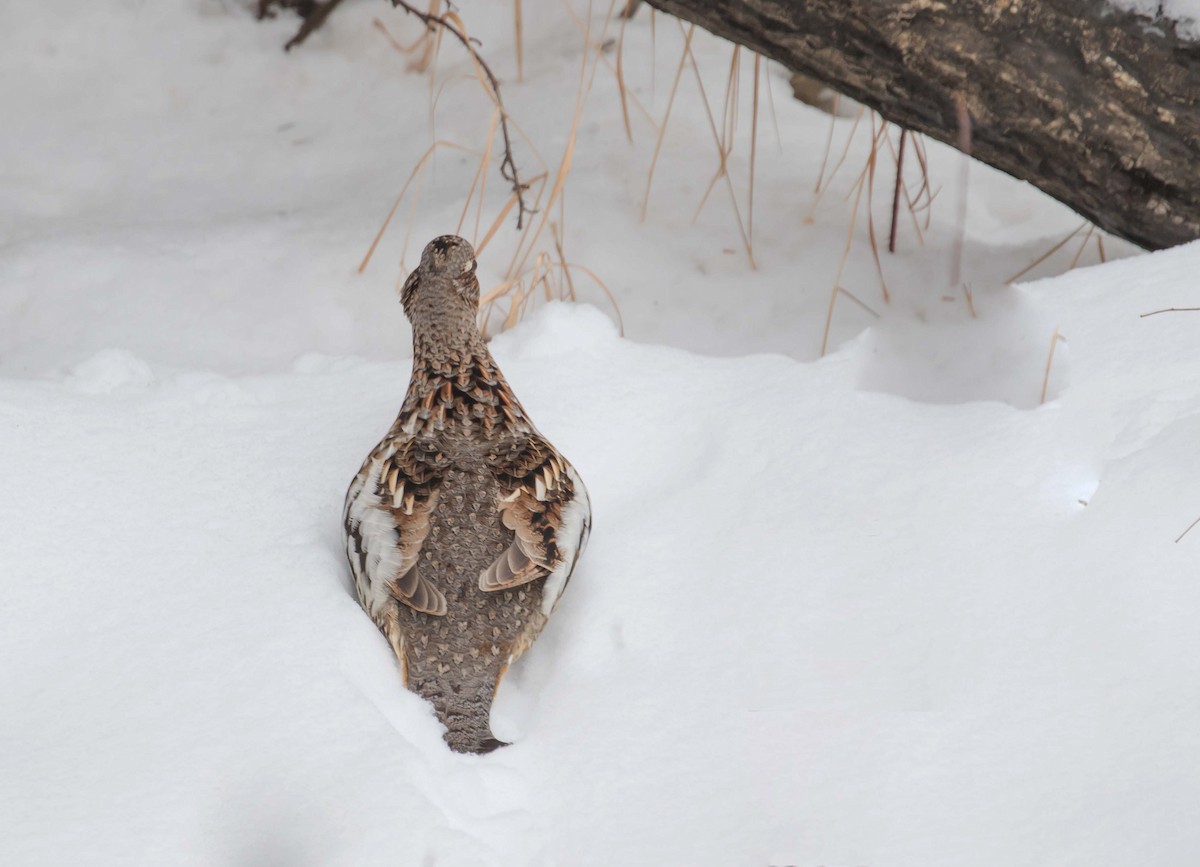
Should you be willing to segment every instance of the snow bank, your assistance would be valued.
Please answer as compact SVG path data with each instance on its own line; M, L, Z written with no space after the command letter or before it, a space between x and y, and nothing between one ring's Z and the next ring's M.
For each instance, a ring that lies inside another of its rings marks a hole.
M405 365L310 359L294 374L234 380L166 374L113 391L116 374L144 368L126 354L95 358L60 386L4 383L0 395L8 423L2 471L13 493L0 507L0 523L15 530L3 552L7 689L5 815L18 817L0 842L7 863L55 863L64 851L86 851L94 863L215 863L273 858L309 864L480 863L879 863L898 864L1179 863L1200 844L1193 824L1181 822L1200 761L1186 720L1195 720L1200 653L1190 614L1200 602L1188 547L1170 542L1196 507L1178 480L1196 434L1200 387L1173 393L1174 417L1143 433L1144 445L1110 463L1104 446L1132 407L1063 402L1032 413L987 403L938 408L856 391L849 353L813 366L770 355L723 361L622 341L598 311L554 305L496 343L497 356L532 413L587 477L597 518L592 548L542 641L503 684L494 728L515 746L480 760L448 754L427 706L402 690L389 649L351 597L339 551L336 504L361 455L392 417L408 376ZM1101 387L1103 361L1080 391Z

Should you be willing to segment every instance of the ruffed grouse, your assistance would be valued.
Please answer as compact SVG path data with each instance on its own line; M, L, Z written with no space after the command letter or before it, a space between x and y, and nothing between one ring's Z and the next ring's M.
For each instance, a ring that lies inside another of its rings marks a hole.
M402 304L413 329L413 373L404 403L392 428L366 459L347 492L344 514L347 553L361 604L389 640L400 661L406 686L432 702L452 750L482 754L503 745L490 731L490 709L496 688L507 667L531 645L557 604L590 532L590 504L578 473L534 427L496 365L476 324L480 293L473 248L466 240L449 234L430 241L402 289Z

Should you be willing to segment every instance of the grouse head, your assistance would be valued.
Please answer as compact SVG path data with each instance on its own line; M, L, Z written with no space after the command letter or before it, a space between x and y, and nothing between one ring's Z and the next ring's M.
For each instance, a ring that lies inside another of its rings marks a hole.
M477 264L472 246L467 240L455 235L443 235L432 240L423 250L420 264L408 277L402 290L402 304L411 322L421 309L428 312L460 312L465 307L473 318L478 309L480 288L476 273Z

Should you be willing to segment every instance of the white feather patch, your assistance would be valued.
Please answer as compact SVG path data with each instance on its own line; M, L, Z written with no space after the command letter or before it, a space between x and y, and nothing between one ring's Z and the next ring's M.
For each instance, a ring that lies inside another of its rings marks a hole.
M574 498L563 508L563 522L556 539L561 565L547 577L543 588L542 611L547 617L552 613L580 556L585 548L590 528L590 502L584 483L572 466L565 470L574 487Z
M357 527L365 556L365 574L359 574L359 555L352 537L348 536L347 547L360 601L372 616L376 616L389 599L388 583L396 578L400 568L399 535L392 517L376 492L380 485L382 462L376 462L370 469L361 485L352 488L347 498L346 518Z

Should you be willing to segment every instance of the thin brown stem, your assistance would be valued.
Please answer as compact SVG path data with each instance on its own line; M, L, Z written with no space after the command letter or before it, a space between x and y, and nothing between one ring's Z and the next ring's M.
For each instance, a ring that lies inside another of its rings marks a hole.
M1053 362L1058 343L1063 339L1057 326L1056 326L1053 333L1044 370L1044 374L1040 397L1039 401L1039 405L1044 405L1047 397L1048 389Z
M749 167L748 216L747 234L752 245L753 241L754 193L755 182L759 108L759 88L762 56L756 53L754 57L754 74L753 89L750 156Z
M893 255L896 251L900 200L903 188L903 166L908 132L907 128L902 128L899 140L898 151L896 159L896 173L889 235L888 250Z
M1078 226L1073 232L1061 240L1023 269L1005 280L1005 284L1010 284L1015 282L1051 257L1055 253L1067 244L1073 238L1086 228L1089 224L1085 221Z
M523 27L522 0L514 0L514 32L518 81L523 81Z
M972 131L970 114L965 95L960 91L955 96L958 131L958 147L963 155L961 164L958 207L958 237L954 247L952 263L952 286L960 286L971 318L977 318L971 293L963 278L963 262L966 238L966 226L970 164L968 158L971 154L972 146Z

